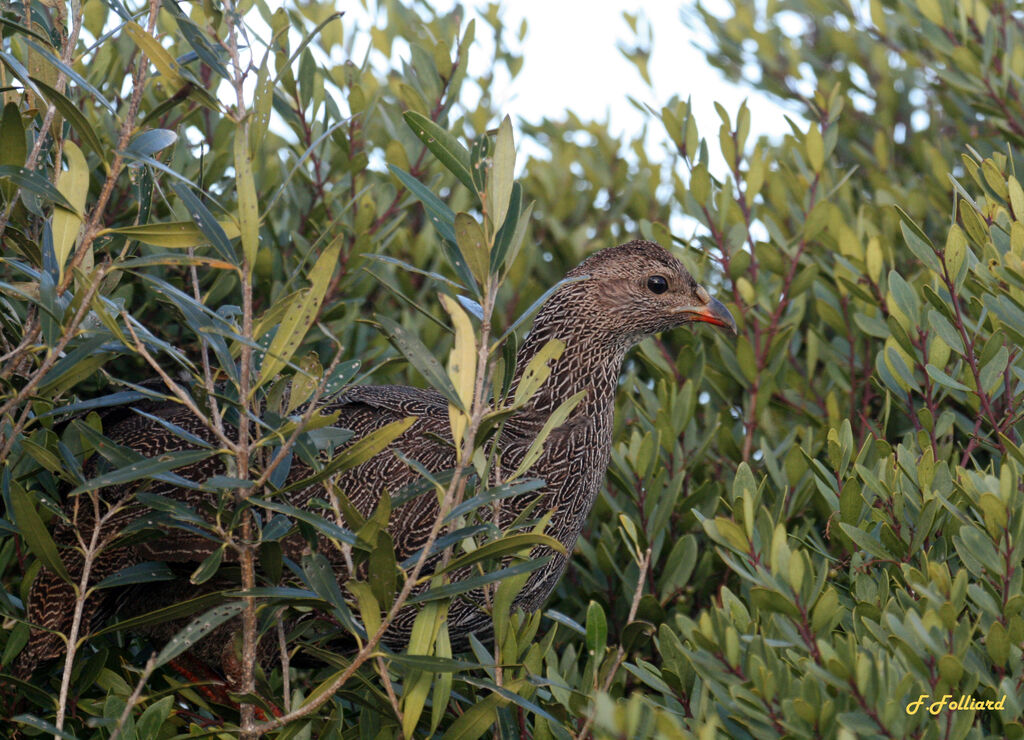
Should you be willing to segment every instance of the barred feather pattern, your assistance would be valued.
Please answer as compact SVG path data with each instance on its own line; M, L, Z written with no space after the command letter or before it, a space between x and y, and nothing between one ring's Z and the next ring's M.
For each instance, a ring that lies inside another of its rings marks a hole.
M696 319L682 308L707 304L707 297L679 261L653 242L637 241L595 253L566 275L581 280L563 285L542 308L518 354L513 393L531 359L552 338L563 340L566 349L552 364L549 377L526 406L507 419L497 443L501 471L515 470L552 411L580 390L587 394L564 423L549 435L541 455L526 475L545 481L537 492L502 500L498 520L503 529L535 501L534 517L552 511L547 531L571 553L603 481L611 450L615 393L627 350L644 337ZM437 391L397 386L352 386L325 405L324 412L340 414L334 425L355 432L349 444L389 423L413 416L417 421L386 450L332 479L363 517L370 516L385 490L393 494L421 476L393 452L399 451L434 473L452 469L456 463L446 399ZM72 588L44 568L32 587L27 618L36 625L13 670L27 677L40 661L59 656L64 650L58 633L68 633L75 600ZM197 565L217 546L206 538L173 528L161 536L109 548L93 564L91 583L130 565L148 560ZM388 528L399 562L423 548L438 513L438 497L428 492L393 510ZM150 457L195 446L142 415L130 414L104 429L108 439ZM566 568L568 556L539 546L533 556L552 556L548 563L532 573L513 604L530 611L541 607ZM463 644L471 632L487 640L491 617L481 608L482 593L472 591L455 599L449 607L448 626L454 643ZM94 507L68 505L71 524L58 527L55 535L72 576L77 578L83 565L73 546L76 534L88 538L96 519ZM138 487L133 483L101 490L101 505L129 501L118 516L104 525L103 537L113 535L131 521L149 516L149 510L131 499ZM170 405L146 410L217 447L213 434L182 405ZM151 481L146 490L176 499L204 513L217 504L207 492ZM230 624L193 648L194 654L210 663L223 662L225 636L238 627ZM227 471L219 455L174 472L197 483ZM308 509L331 495L322 483L287 493L289 504ZM148 597L132 605L135 611L154 608L172 593L188 597L188 581L172 589L157 583ZM403 608L385 638L398 646L408 638L417 611ZM349 576L345 557L322 536L318 548L328 557L342 586ZM87 601L83 624L89 626L102 611L109 592L99 592ZM308 545L295 534L282 543L285 556L298 560ZM313 472L296 458L286 482L307 478ZM663 276L669 288L661 294L651 290L648 281L652 275ZM154 630L165 640L171 632Z

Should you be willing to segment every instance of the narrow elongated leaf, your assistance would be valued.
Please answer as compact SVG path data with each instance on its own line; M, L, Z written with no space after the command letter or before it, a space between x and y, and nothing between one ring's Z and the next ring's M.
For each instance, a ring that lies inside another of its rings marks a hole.
M332 460L314 475L293 482L278 491L280 493L307 487L327 478L339 471L355 467L387 447L391 442L403 433L416 421L418 417L406 417L401 420L387 424L361 439L335 456ZM291 516L288 511L280 511Z
M80 87L91 95L113 115L117 116L118 112L111 102L104 97L99 91L72 68L67 65L48 49L31 39L26 39L27 44L31 47L53 66L64 73Z
M50 570L69 583L72 579L58 553L56 545L37 511L34 496L16 481L10 481L10 499L16 524L25 543L36 557Z
M387 316L379 315L376 318L394 345L433 387L444 395L448 401L462 411L468 412L468 408L464 406L460 395L439 362L416 335Z
M555 292L564 286L583 280L589 279L589 276L577 276L570 278L564 278L552 286L539 297L526 311L521 314L491 346L492 353L497 348L501 346L505 339L520 326L537 312Z
M588 391L585 389L575 394L561 404L548 418L536 438L532 441L531 445L512 478L517 478L527 472L542 454L545 441L550 433L565 422L572 411L583 399Z
M489 266L490 265L488 247L482 227L472 215L461 212L455 215L454 227L458 248L478 283L483 284L487 282Z
M439 599L447 599L477 589L494 584L500 584L511 578L532 572L544 566L551 560L552 556L548 555L540 558L532 558L504 568L480 575L474 576L441 586L435 586L424 592L410 597L406 603L412 604L426 602Z
M124 30L128 35L153 63L165 79L168 87L166 93L169 98L186 84L181 67L172 55L160 45L159 41L146 32L141 26L132 20L124 24Z
M562 554L566 554L565 547L557 540L551 536L537 533L520 533L506 536L494 541L485 544L475 550L454 559L440 572L450 572L490 558L495 558L513 554L522 550L537 546L546 546Z
M559 358L565 349L565 344L561 339L553 338L548 340L530 360L519 381L513 401L513 407L518 408L527 403L549 377L552 370L551 364Z
M45 200L79 215L75 208L59 190L40 172L25 169L24 167L7 165L0 165L0 178L7 179L19 187Z
M245 607L245 603L239 601L218 605L194 620L171 639L156 657L155 662L156 667L162 666L190 648L201 638L218 627L225 622L239 615Z
M498 694L492 694L468 709L453 722L443 736L443 740L475 740L480 737L498 721L497 709L502 700Z
M279 501L251 497L247 500L255 505L297 520L303 521L326 536L340 542L354 546L359 544L357 538L353 533L314 513Z
M209 237L193 222L160 222L123 227L104 229L98 235L118 234L154 246L179 249L202 246L211 243ZM228 240L238 237L240 233L238 226L230 221L221 221L217 223ZM235 265L233 255L229 262Z
M222 602L226 598L227 592L213 592L141 615L112 624L94 633L93 636L98 636L122 630L127 631L135 630L139 628L183 618Z
M449 206L442 201L431 191L414 177L393 165L389 165L389 169L412 193L424 206L429 219L441 237L452 244L456 243L454 228L454 213Z
M449 355L448 366L448 376L458 394L460 404L449 404L449 417L457 455L461 458L463 449L463 435L469 423L468 410L472 407L476 375L476 343L472 325L468 316L458 303L442 293L439 297L444 308L450 314L455 330L455 343Z
M514 173L516 153L510 117L506 115L499 127L492 159L493 163L489 171L488 183L486 196L487 208L494 230L500 229L504 223L509 210L509 205L514 183Z
M478 508L503 499L532 492L541 488L546 484L543 480L534 478L500 485L486 490L482 493L470 499L464 501L453 509L445 519L446 524L465 514Z
M122 569L102 580L92 587L97 590L122 586L139 583L147 583L172 580L176 577L166 563L154 562L143 562Z
M102 161L106 162L105 149L92 126L85 117L79 107L61 93L34 76L31 80L41 92L43 97L55 106L62 116L68 120L72 128L81 136L83 144L87 145ZM20 160L24 163L24 157Z
M588 606L586 617L586 643L589 653L599 659L603 656L607 643L607 619L603 608L595 601L591 600Z
M125 483L167 472L183 466L195 463L217 454L216 450L203 449L201 450L183 450L164 454L151 458L143 458L118 469L94 478L79 486L70 492L71 496L113 485Z
M470 153L458 140L455 136L426 116L411 110L405 112L403 116L407 124L441 163L451 172L473 193L477 193L470 169Z
M522 186L516 182L513 186L509 201L508 212L504 222L495 236L493 249L490 255L490 270L496 274L504 264L505 258L513 244L521 220L524 216L528 219L532 209L532 202L524 214L522 202L523 196ZM512 251L513 257L516 251Z
M202 202L194 195L190 189L181 183L172 183L171 187L185 205L195 224L207 238L209 242L221 257L230 263L237 264L237 258L226 234L212 214Z
M303 570L312 589L322 598L334 607L335 612L344 625L355 630L355 624L338 582L336 573L327 558L321 553L316 553L304 559L303 564Z
M28 726L41 731L56 738L60 738L63 740L78 740L74 734L60 730L54 725L42 719L30 714L23 713L11 718L11 722Z
M179 139L175 132L165 129L157 128L144 131L134 136L127 146L125 151L134 155L143 157L150 156L174 144Z
M74 210L55 209L52 219L52 229L55 255L59 271L60 279L63 279L66 263L75 246L82 224L80 213L84 213L86 198L89 187L89 169L82 151L71 141L64 141L64 150L68 168L57 176L56 187L72 206ZM85 269L91 268L92 258L90 251L87 262L82 263Z
M242 123L236 132L234 143L234 155L238 204L242 249L250 270L254 269L258 248L259 226L259 209L249 144L249 127L247 123ZM314 269L314 279L316 274Z
M282 318L277 331L266 352L260 370L259 380L253 390L275 376L290 360L304 339L309 329L315 322L338 260L343 237L339 235L324 251L318 259L311 272L311 286L305 291L300 291L293 300L293 304Z

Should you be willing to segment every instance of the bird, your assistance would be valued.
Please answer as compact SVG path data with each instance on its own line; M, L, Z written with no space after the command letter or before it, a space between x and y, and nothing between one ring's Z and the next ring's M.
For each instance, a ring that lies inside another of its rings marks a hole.
M504 530L528 509L536 516L551 513L545 533L559 541L565 552L539 545L531 555L543 560L511 603L529 613L541 607L561 577L606 475L612 444L616 392L627 351L646 337L684 325L705 323L736 335L736 323L728 309L693 278L679 259L654 241L636 240L594 252L569 272L538 313L518 351L508 397L514 396L532 359L553 339L563 342L563 351L549 363L550 373L528 401L508 415L496 436L497 458L505 471L516 470L552 412L580 391L583 397L561 425L552 430L525 476L543 481L538 489L498 501L497 523ZM413 417L413 423L384 450L332 479L361 517L369 517L387 491L390 495L422 480L421 469L434 474L456 468L448 399L437 390L400 386L352 384L324 404L322 413L337 417L332 425L353 432L346 446L393 422ZM104 426L104 435L114 443L151 457L195 447L189 436L217 445L209 429L185 405L153 403L144 413L125 413ZM44 567L33 584L28 601L29 641L16 660L14 674L28 677L39 663L64 653L58 632L69 632L75 598L70 586ZM207 537L169 528L159 535L112 546L93 563L92 583L132 564L156 561L194 568L214 549ZM387 527L399 563L421 550L440 510L437 495L414 496L391 511ZM492 620L472 592L454 598L448 608L448 628L453 644L464 644L470 633L486 639ZM146 490L209 511L211 494L167 480L148 482ZM322 481L284 494L292 508L321 511L330 494ZM173 472L198 483L227 471L217 455ZM202 658L229 673L226 641L206 639L192 647ZM98 591L86 603L81 623L89 625L117 606L108 591ZM399 612L386 637L388 644L401 645L410 634L417 609L408 606ZM90 529L93 519L90 506L78 506L71 524L62 524L54 539L66 545L75 542L71 527ZM352 562L323 540L318 549L326 555L341 588L351 576ZM132 496L139 486L135 483L103 488L100 499L110 503ZM294 533L282 541L284 554L299 559L308 546L306 539ZM153 607L160 593L199 593L186 581L176 589L150 588L151 597L134 600ZM79 577L82 565L72 548L64 548L64 561L72 577ZM151 513L141 504L131 504L115 526ZM295 459L285 483L311 475L311 469ZM170 433L169 424L181 428L187 435ZM469 575L455 572L453 580Z

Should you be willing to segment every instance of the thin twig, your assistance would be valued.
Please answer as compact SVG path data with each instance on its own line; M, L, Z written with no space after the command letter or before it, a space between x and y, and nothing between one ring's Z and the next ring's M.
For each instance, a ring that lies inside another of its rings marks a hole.
M139 703L142 692L156 666L156 661L157 653L154 651L147 662L139 679L115 727L108 740L118 740L119 737L130 715L133 708Z
M648 547L640 564L639 576L628 615L626 623L631 623L635 618L643 592L652 555L652 548ZM601 691L606 693L610 690L618 671L625 659L626 653L625 648L620 644L612 667L607 676ZM596 718L596 707L594 707L587 717L584 724L575 740L584 740L590 733Z

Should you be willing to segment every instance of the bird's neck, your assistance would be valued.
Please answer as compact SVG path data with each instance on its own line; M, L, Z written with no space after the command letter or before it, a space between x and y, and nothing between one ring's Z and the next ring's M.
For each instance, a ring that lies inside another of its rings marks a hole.
M628 346L620 342L611 341L605 333L585 328L579 320L541 314L518 352L516 373L512 385L512 393L518 388L531 362L550 340L557 339L564 343L564 349L558 359L548 362L550 374L518 416L545 419L564 402L582 390L587 392L569 417L568 423L592 420L596 423L610 422L621 367Z

